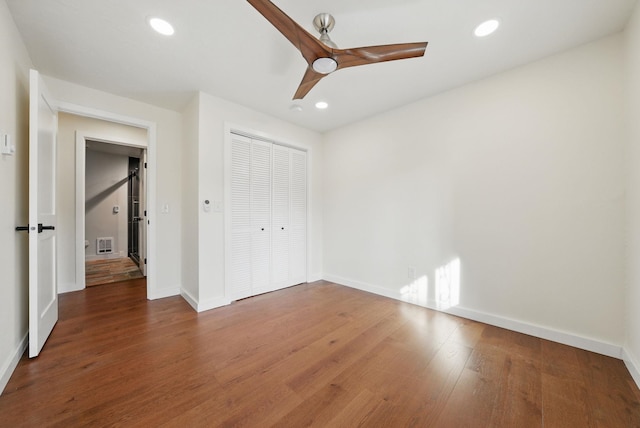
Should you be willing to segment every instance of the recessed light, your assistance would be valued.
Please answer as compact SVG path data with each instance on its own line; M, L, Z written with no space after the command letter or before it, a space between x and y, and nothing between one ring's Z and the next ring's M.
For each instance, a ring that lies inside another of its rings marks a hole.
M329 105L328 103L323 101L320 101L316 103L315 106L317 109L327 109Z
M175 31L173 27L170 23L165 20L155 17L153 17L148 20L149 25L157 32L163 35L169 36L173 35Z
M501 23L496 19L492 19L484 22L477 26L474 32L476 37L485 37L493 33L497 30Z

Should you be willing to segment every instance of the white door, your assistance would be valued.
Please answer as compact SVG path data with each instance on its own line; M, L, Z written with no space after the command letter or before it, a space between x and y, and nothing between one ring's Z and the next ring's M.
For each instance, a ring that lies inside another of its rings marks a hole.
M243 298L306 282L307 157L305 152L231 133L230 144L225 147L227 167L226 178L226 200L229 208L226 229L227 238L226 257L226 296L232 300Z
M283 146L273 145L273 169L272 174L273 178L272 213L272 283L275 288L282 288L289 285L289 239L290 195L290 160L290 150Z
M305 151L290 149L291 159L290 174L291 192L290 215L289 250L290 284L298 284L306 282L306 267L307 259L306 255L307 241L307 156Z
M57 115L44 86L43 82L37 71L30 70L29 152L29 358L34 357L38 355L58 319L58 299L56 274L56 216L55 195Z
M272 171L272 144L252 139L251 174L251 223L252 227L251 240L251 279L252 293L256 294L271 291L271 207L272 183L271 178Z
M146 195L147 187L147 150L141 150L141 153L139 169L140 185L139 192L139 211L138 215L141 219L138 225L138 252L140 259L140 265L143 276L147 277L147 252L146 243L148 219L146 214L147 212L147 199Z
M233 300L247 297L251 295L251 223L251 155L252 147L250 139L234 134L230 149L231 164L229 170L229 176L230 198L228 204L230 211L229 215L230 223L229 239L230 245L228 252L226 273L227 277L227 295Z

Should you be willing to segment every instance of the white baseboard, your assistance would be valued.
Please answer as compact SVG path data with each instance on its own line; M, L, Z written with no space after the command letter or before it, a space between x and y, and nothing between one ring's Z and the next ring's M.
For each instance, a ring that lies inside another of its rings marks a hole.
M454 307L443 312L510 330L585 350L615 358L622 359L622 350L620 346L570 333L508 318L485 313L460 307Z
M85 257L85 261L91 261L104 260L115 259L126 258L128 257L123 251L111 254L97 255L86 255Z
M194 310L198 312L202 312L213 309L229 305L231 302L230 300L223 298L216 298L208 300L209 301L200 302L196 299L186 290L182 289L180 294L190 305Z
M23 338L13 353L2 365L0 369L0 395L2 394L20 360L26 349L28 345L28 334L23 337Z
M323 278L323 274L321 273L315 273L317 274L312 274L307 277L307 282L310 283L322 280Z
M640 389L640 364L638 364L638 361L628 349L625 345L622 351L622 358L625 364L636 384Z
M70 292L79 291L84 289L84 287L78 287L76 283L72 283L60 284L59 282L58 287L58 294L68 293Z
M199 312L203 312L209 310L225 306L230 305L231 301L225 298L214 298L216 299L211 299L203 302L199 304L196 310Z
M397 300L404 301L431 309L447 313L502 328L567 345L619 359L622 359L622 350L620 346L566 332L521 321L458 306L444 310L438 308L435 302L417 302L404 300L399 291L389 289L329 274L325 274L324 279L328 281Z
M198 304L197 299L192 296L187 290L181 289L180 295L184 298L187 303L197 312L198 310Z
M174 287L170 288L166 288L148 291L148 300L155 300L169 297L180 296L180 287Z
M329 274L323 274L323 279L327 281L357 289L397 300L403 300L401 295L399 292L387 289L382 287L371 285L366 283L345 278Z

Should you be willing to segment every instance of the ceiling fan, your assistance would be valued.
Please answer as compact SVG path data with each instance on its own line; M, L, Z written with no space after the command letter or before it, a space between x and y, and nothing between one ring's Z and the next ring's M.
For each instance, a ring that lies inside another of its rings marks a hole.
M335 25L335 20L329 13L318 14L314 19L314 26L320 33L319 39L310 34L269 0L246 0L284 35L301 53L308 64L308 67L293 99L302 99L325 76L337 70L349 67L396 60L419 57L423 56L428 42L398 44L362 47L347 49L340 49L329 39L329 33Z

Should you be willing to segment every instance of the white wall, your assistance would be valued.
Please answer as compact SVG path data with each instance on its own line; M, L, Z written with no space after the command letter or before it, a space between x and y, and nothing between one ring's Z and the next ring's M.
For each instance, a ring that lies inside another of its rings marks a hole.
M182 194L183 211L182 216L183 221L182 228L182 287L181 294L193 305L197 308L199 299L200 274L199 269L199 258L198 254L200 237L198 225L199 221L198 199L200 185L198 172L199 168L199 119L200 97L197 93L183 112L183 124L184 134L182 160L182 181L183 185Z
M140 146L147 146L147 133L145 129L124 125L97 119L59 112L58 117L57 164L58 171L56 187L57 192L56 199L58 213L57 240L58 261L57 262L58 288L60 292L64 292L79 289L76 285L76 261L74 257L76 249L76 201L76 179L75 175L76 161L75 157L76 133L98 137L103 137L111 141L133 144ZM89 245L95 250L95 241Z
M3 390L26 345L28 323L28 246L26 233L16 233L15 226L26 225L28 221L28 137L29 69L32 65L29 56L17 30L4 0L0 0L0 95L0 130L10 135L16 147L16 152L14 156L0 155L0 251L0 353L0 393Z
M335 131L325 135L324 191L324 269L326 278L394 297L416 300L411 286L428 285L426 305L437 306L435 291L435 270L459 258L461 269L459 310L479 318L488 313L492 320L568 333L613 353L621 347L624 336L623 236L624 228L622 37L617 35L442 94ZM418 281L407 279L409 266L415 267Z
M636 6L634 14L626 30L625 35L627 60L626 64L627 90L627 116L629 133L628 137L629 149L626 155L628 163L627 189L628 199L628 234L627 277L628 287L626 297L626 320L625 360L638 385L640 385L640 4Z
M224 212L202 212L202 201L224 201L224 158L225 126L232 125L260 136L266 136L278 142L299 145L310 153L309 167L311 172L309 188L311 221L308 276L311 280L322 278L322 169L323 153L320 134L207 94L201 93L197 95L197 121L193 116L195 107L192 102L187 110L187 117L190 123L198 124L198 136L191 138L191 146L197 143L197 151L192 147L186 149L191 159L198 158L197 175L184 171L190 183L185 187L185 196L189 202L185 207L185 219L182 230L185 236L199 235L199 240L184 245L198 245L187 252L193 257L197 257L198 261L186 259L185 264L198 270L197 285L184 283L183 292L197 288L198 296L185 296L199 311L224 304ZM193 223L193 214L197 212L198 223ZM193 274L185 270L185 278ZM192 163L189 168L196 168ZM197 280L191 276L190 281Z
M156 205L150 208L156 217L150 219L158 235L155 244L157 253L156 260L149 259L149 268L155 262L157 283L152 298L179 294L181 277L181 160L182 118L180 113L164 109L60 80L45 76L44 79L54 99L60 101L155 123L157 132L156 153L156 187L155 191ZM163 205L169 205L169 212L165 214L161 213ZM72 193L73 186L64 190Z
M112 256L127 257L128 253L128 189L129 157L125 155L120 155L91 150L86 150L85 210L85 239L89 241L89 245L86 249L84 257L88 260L95 260L108 257L97 254L96 238L109 237L114 238ZM114 207L118 207L119 212L114 212Z

